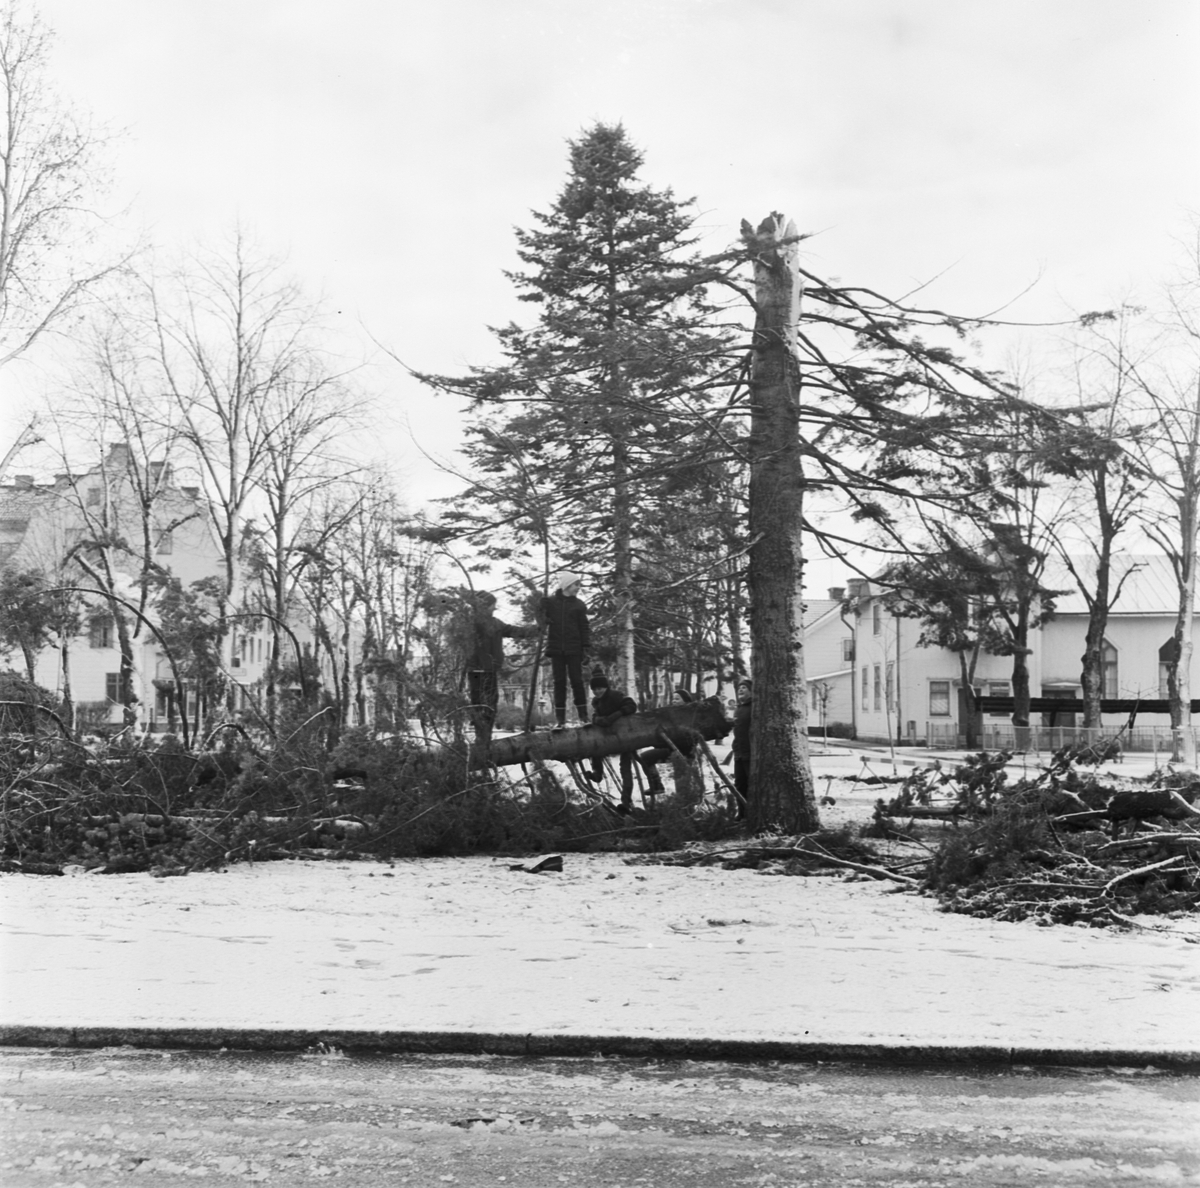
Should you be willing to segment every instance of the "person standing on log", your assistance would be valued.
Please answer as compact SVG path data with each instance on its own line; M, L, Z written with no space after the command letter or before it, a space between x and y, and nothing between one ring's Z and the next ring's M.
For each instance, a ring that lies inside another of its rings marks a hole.
M737 684L737 707L734 717L732 755L734 771L734 786L740 797L737 809L738 820L746 818L750 791L749 780L751 749L752 683L747 677Z
M637 758L647 777L647 793L654 795L661 794L665 790L656 765L670 760L676 749L686 759L691 759L695 744L691 738L685 738L675 747L665 744L638 753ZM680 686L674 690L674 704L689 704L694 700L687 690Z
M527 638L537 635L538 628L531 626L511 626L495 617L496 597L489 592L481 591L473 595L473 613L468 645L470 650L466 662L470 708L477 745L489 747L499 699L499 677L505 662L503 643L504 637Z
M613 726L621 717L636 714L638 707L635 701L621 690L612 687L602 669L598 666L593 670L590 680L590 686L594 695L592 703L592 724L601 727ZM617 810L623 816L632 811L633 770L632 766L634 751L624 751L619 754L621 789L621 801ZM586 773L589 780L597 783L603 780L603 757L598 756L593 758L590 772Z
M582 668L591 643L590 626L585 605L577 596L582 580L580 576L569 571L561 571L555 575L556 592L542 599L540 613L547 635L545 654L551 661L556 728L563 729L566 725L566 686L569 678L576 710L581 724L588 721L587 699L583 681Z

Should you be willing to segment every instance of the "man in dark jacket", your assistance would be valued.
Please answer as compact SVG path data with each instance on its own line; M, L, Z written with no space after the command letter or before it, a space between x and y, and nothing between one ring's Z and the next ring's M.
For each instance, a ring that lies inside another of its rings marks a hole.
M610 727L623 716L635 714L638 708L636 702L622 691L612 687L601 669L597 666L592 672L590 683L594 696L592 703L592 724L599 727ZM633 752L621 752L619 756L621 787L621 801L617 811L627 815L632 809L633 772L632 768ZM592 782L600 782L603 778L603 757L592 758L591 770L587 775Z
M494 616L496 597L486 591L474 593L471 629L468 639L469 652L466 662L471 714L477 743L481 746L489 746L499 701L499 677L505 662L503 643L505 637L526 638L536 635L537 627L508 625Z
M569 677L575 705L581 724L588 721L587 698L583 683L582 668L585 657L590 649L590 628L585 604L576 596L581 584L580 576L566 570L555 575L556 592L542 599L540 610L541 618L547 632L546 655L551 663L557 728L566 726L566 685Z

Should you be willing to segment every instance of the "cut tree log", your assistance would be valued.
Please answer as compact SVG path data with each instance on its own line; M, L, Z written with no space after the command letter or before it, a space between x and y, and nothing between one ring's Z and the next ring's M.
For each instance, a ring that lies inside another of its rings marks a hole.
M571 729L528 732L507 737L494 737L489 750L472 751L471 762L472 767L504 766L536 760L576 760L603 757L660 745L662 733L681 749L688 745L691 735L698 734L703 740L716 740L728 734L733 728L716 698L684 704L674 705L622 717L610 726L588 725Z

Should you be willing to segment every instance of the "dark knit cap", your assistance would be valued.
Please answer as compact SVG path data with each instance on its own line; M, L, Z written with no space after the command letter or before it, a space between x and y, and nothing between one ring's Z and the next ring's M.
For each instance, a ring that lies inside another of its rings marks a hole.
M593 686L597 686L601 685L605 686L609 685L609 681L601 666L595 665L591 674L589 683Z

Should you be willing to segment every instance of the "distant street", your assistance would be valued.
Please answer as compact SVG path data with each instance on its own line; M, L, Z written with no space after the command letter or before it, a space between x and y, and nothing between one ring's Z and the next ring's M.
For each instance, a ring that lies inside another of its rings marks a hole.
M70 1188L126 1182L131 1173L145 1184L222 1183L311 1184L324 1178L357 1185L652 1185L907 1186L1195 1184L1200 1181L1200 1080L1136 1070L986 1073L954 1070L892 1072L816 1065L744 1065L611 1059L533 1061L513 1058L212 1054L114 1049L96 1052L0 1049L4 1125L0 1180L7 1188Z

